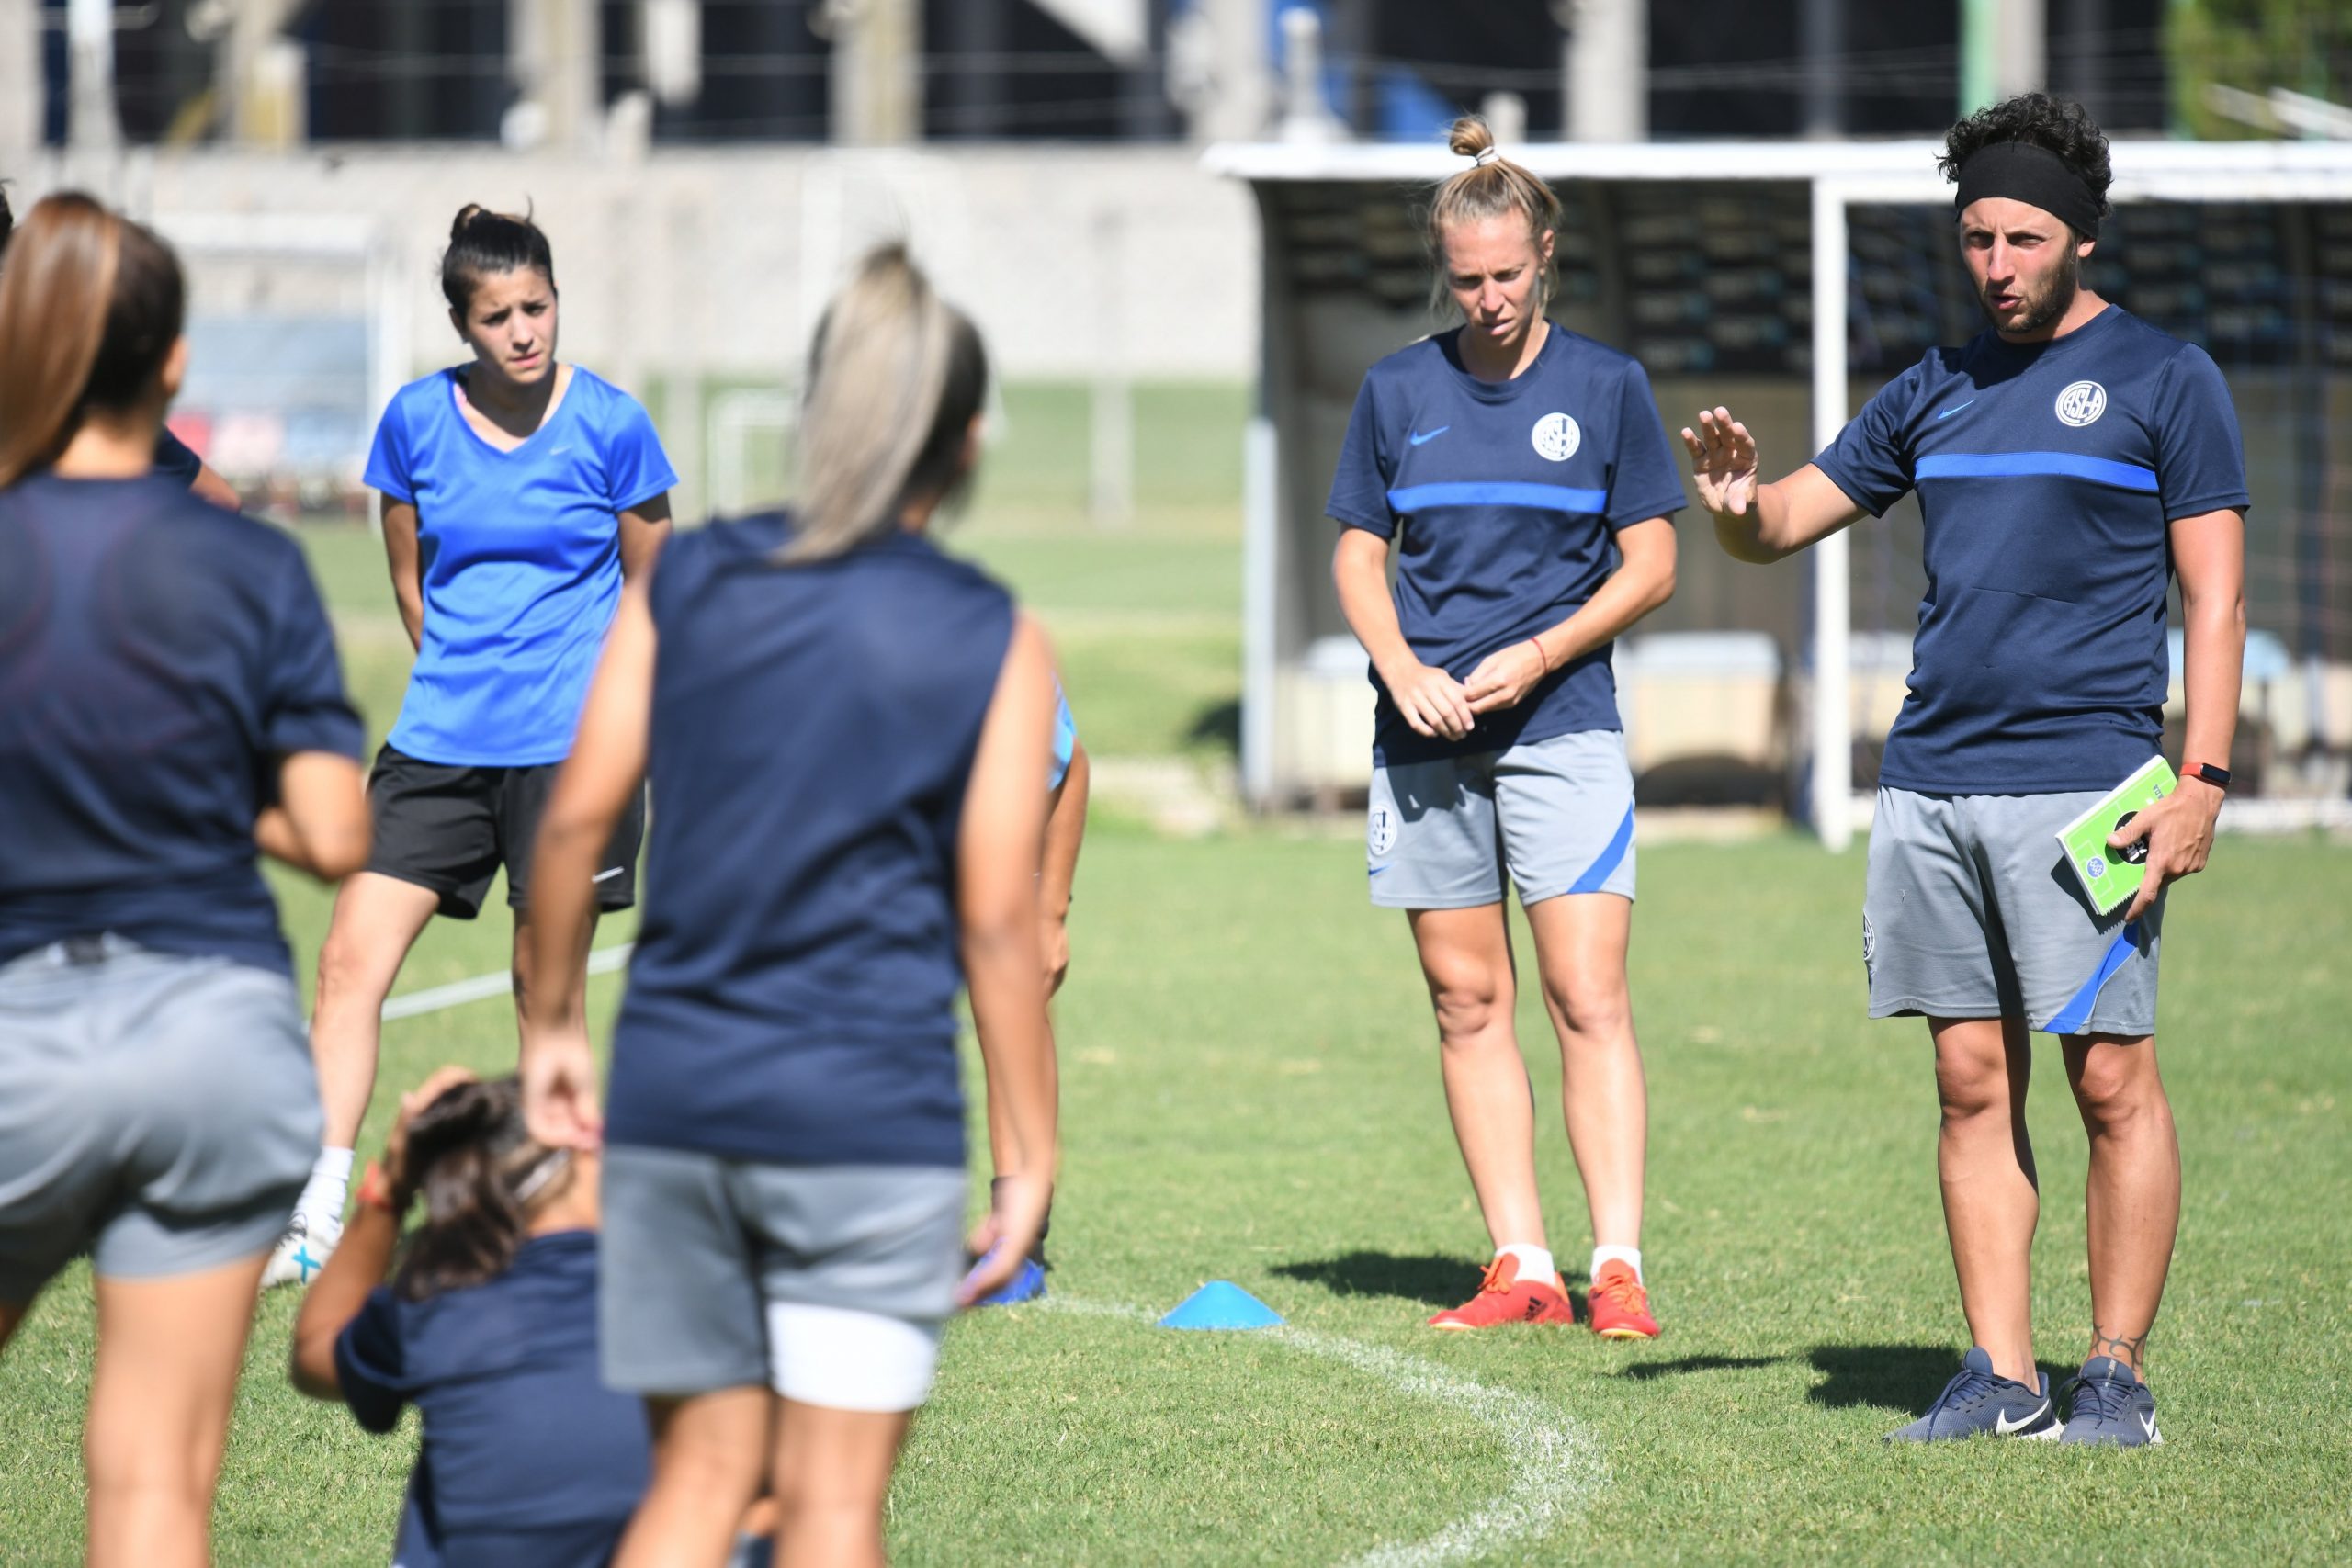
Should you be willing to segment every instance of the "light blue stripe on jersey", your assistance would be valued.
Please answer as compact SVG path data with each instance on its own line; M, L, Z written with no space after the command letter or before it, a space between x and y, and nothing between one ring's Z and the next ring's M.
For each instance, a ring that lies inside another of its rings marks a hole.
M1432 507L1490 505L1521 506L1568 513L1600 514L1605 511L1608 494L1605 491L1521 482L1447 482L1418 485L1390 490L1385 497L1392 510L1406 516Z
M1999 478L2051 476L2078 478L2118 488L2152 493L2158 491L2158 479L2154 470L2136 464L2064 452L2032 451L1994 454L1940 454L1923 456L1917 460L1917 479L1947 478Z

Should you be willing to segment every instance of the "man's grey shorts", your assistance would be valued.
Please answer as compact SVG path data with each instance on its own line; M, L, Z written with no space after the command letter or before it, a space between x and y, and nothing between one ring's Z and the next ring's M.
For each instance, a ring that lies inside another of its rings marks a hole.
M2019 795L1940 795L1881 787L1871 837L1862 939L1871 1015L1962 1019L2023 1016L2031 1029L2060 1034L2150 1035L2154 1032L2163 895L2140 921L2126 925L2123 908L2098 917L2077 885L2054 835L2105 793L2093 791Z
M0 965L0 1301L26 1303L74 1256L89 1250L97 1273L107 1278L153 1278L200 1272L266 1252L280 1236L320 1147L322 1114L297 992L288 976L220 958L160 954L110 935L52 944Z
M1635 890L1634 785L1621 731L1592 730L1574 732L1492 752L1375 767L1370 791L1366 841L1371 899L1375 906L1416 909L1469 908L1503 900L1506 871L1525 906L1565 894L1611 893L1632 899Z
M931 1327L951 1316L963 1267L964 1170L946 1167L797 1167L738 1160L687 1151L628 1146L606 1149L603 1169L599 1301L603 1370L609 1386L648 1394L679 1396L771 1382L779 1363L768 1334L772 1304L843 1308Z

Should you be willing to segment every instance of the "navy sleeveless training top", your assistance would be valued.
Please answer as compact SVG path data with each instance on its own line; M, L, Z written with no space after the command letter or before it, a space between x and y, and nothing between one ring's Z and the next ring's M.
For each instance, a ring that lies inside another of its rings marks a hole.
M648 765L653 803L641 927L614 1044L606 1140L784 1164L964 1165L964 1119L955 1046L960 972L956 844L969 773L1012 632L1014 607L1005 589L918 536L897 533L830 560L778 565L792 524L773 513L677 535L666 547L650 590L658 641Z

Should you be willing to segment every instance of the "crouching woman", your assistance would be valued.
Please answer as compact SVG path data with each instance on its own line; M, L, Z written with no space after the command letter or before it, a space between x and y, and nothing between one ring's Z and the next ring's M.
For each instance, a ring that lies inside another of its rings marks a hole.
M304 1302L296 1326L291 1376L303 1393L345 1404L366 1430L389 1434L410 1403L422 1412L423 1441L410 1483L394 1561L406 1568L523 1564L584 1568L607 1562L649 1479L649 1438L641 1403L604 1388L598 1373L596 1301L599 1156L594 1151L548 1148L528 1137L514 1077L482 1080L449 1066L403 1098L381 1162L367 1173L355 1218ZM401 1221L421 1196L424 1221L401 1251Z

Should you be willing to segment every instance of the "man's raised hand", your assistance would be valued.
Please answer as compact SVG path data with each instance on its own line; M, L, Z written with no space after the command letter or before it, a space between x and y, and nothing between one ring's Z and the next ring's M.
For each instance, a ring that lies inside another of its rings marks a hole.
M1721 517L1745 517L1754 501L1758 480L1758 451L1753 436L1724 407L1700 412L1698 430L1686 426L1679 433L1691 459L1700 502L1712 513Z

